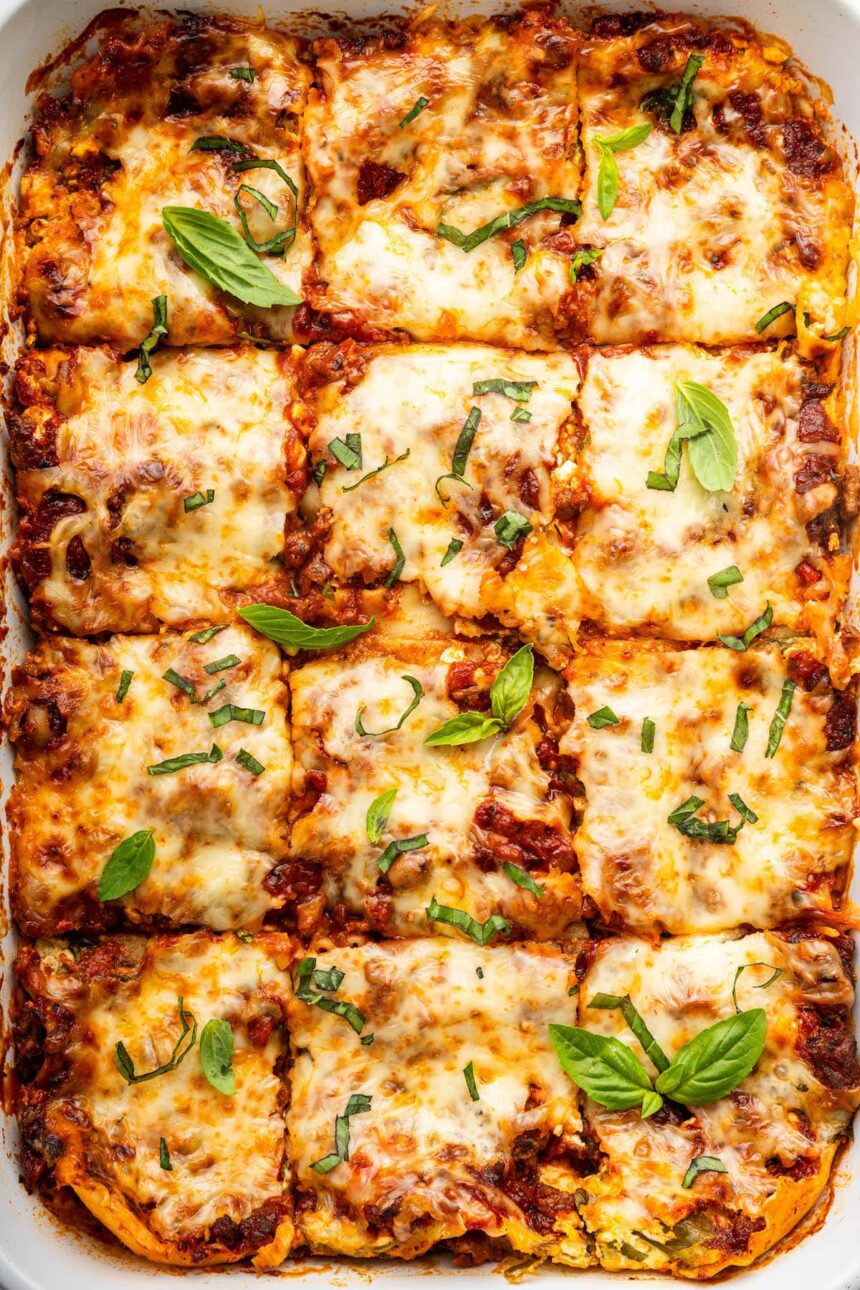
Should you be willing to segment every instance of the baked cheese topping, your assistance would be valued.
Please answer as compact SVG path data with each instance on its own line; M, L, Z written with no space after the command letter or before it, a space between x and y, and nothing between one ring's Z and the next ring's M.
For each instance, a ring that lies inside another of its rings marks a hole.
M601 1264L608 1268L667 1269L682 1275L713 1275L728 1263L748 1264L780 1240L815 1201L825 1186L833 1158L860 1098L856 1061L850 1058L839 1073L835 1056L844 1040L853 1054L848 1028L853 990L833 941L803 938L795 943L761 932L737 940L726 937L684 938L653 944L624 937L603 942L579 993L579 1024L596 1034L616 1037L631 1048L654 1077L657 1073L618 1011L588 1007L596 994L628 995L668 1058L703 1029L735 1013L734 987L738 1009L765 1008L767 1019L764 1051L753 1071L729 1095L702 1107L676 1107L644 1120L638 1111L610 1111L586 1099L584 1113L589 1129L596 1135L603 1158L601 1172L583 1183L588 1198L579 1208ZM684 1180L695 1158L706 1156L724 1170L706 1169L685 1187Z
M844 323L845 281L853 200L834 148L825 141L822 108L816 110L784 46L762 46L751 31L707 29L687 18L667 16L633 34L588 42L579 65L580 126L585 162L583 211L575 230L578 243L602 251L579 307L588 314L587 332L600 343L685 339L713 344L757 339L756 323L784 300L809 317L804 343L813 352ZM616 140L622 131L652 126L647 138L613 156L620 177L612 213L601 212L598 196L602 151L597 140ZM677 90L690 58L701 60L692 83L692 96L677 133L652 97ZM795 331L794 312L789 310L763 332L768 339Z
M286 852L286 816L291 767L283 664L276 647L245 628L227 627L202 644L181 636L115 637L101 646L63 638L39 645L16 673L7 708L16 754L17 781L10 803L13 902L19 923L30 935L114 925L119 912L132 922L201 923L214 929L255 927L276 901L264 886L268 874ZM151 831L156 853L149 876L117 904L98 902L98 882L108 859L120 843L140 831Z
M574 841L584 888L611 924L651 933L658 927L675 934L722 930L746 924L767 928L808 911L829 909L842 890L851 859L857 803L850 749L854 726L853 702L845 730L839 731L845 700L820 681L810 693L790 678L799 675L774 647L739 653L723 648L658 653L621 645L605 646L575 660L566 673L567 688L577 714L559 746L575 762L587 803ZM704 837L691 818L708 823L727 822L735 838ZM645 718L654 723L653 751L643 751ZM775 749L774 743L787 700L790 705ZM738 801L758 819L744 819ZM687 816L675 814L692 798Z
M272 935L245 943L231 935L216 939L200 931L191 935L107 940L82 947L75 954L61 941L43 941L22 951L18 971L54 1041L55 1059L62 1073L40 1096L39 1081L26 1094L54 1148L57 1182L72 1188L95 1215L132 1250L158 1262L191 1265L232 1261L252 1255L258 1267L275 1266L288 1254L294 1233L284 1173L285 1159L283 1063L286 1057L284 1017L288 986L289 939ZM235 1095L213 1088L203 1071L203 1028L214 1019L230 1026ZM174 1052L185 1052L175 1067L144 1081L129 1083L118 1068L116 1046L121 1042L137 1077L170 1063ZM196 1023L196 1032L183 1033L178 1000L187 1019Z
M33 619L40 625L88 635L105 631L147 631L201 621L225 621L240 595L256 598L284 580L273 560L283 551L285 518L295 511L304 481L304 448L287 415L294 391L288 356L249 347L232 350L161 351L151 355L152 374L144 384L135 379L135 363L118 361L101 349L31 352L20 365L17 384L26 409L12 424L13 452L19 466L17 481L22 520L14 555L19 572L31 591Z
M577 364L569 356L520 354L484 346L374 347L362 352L358 372L319 387L311 402L310 459L327 463L317 499L309 497L304 506L309 515L321 508L329 526L323 553L327 564L339 579L358 578L369 584L389 577L398 556L389 533L394 530L405 559L399 579L420 581L444 614L480 617L487 611L482 598L482 582L497 566L515 559L521 547L518 525L540 529L552 520L550 476L579 384ZM349 436L360 435L360 466L350 457L347 468L336 455ZM456 460L463 439L471 439L461 465ZM508 393L482 389L487 383L507 386Z
M401 44L378 38L317 41L314 51L321 88L312 90L303 128L303 144L313 191L309 215L317 246L319 283L310 298L319 309L354 311L372 325L402 328L419 340L476 339L535 349L554 349L559 303L568 287L567 235L561 227L576 207L542 210L467 250L438 234L440 224L468 234L500 217L550 197L575 202L579 185L576 139L575 34L565 20L535 9L507 22L478 18L459 23L424 22L406 30ZM511 248L517 241L526 257L518 269ZM406 120L423 99L426 105Z
M336 994L360 1008L373 1043L363 1044L344 1019L293 997L288 1011L293 1058L288 1126L298 1192L298 1225L311 1250L356 1255L417 1256L437 1241L473 1232L507 1237L515 1251L550 1254L577 1267L589 1262L572 1195L577 1174L569 1161L582 1150L578 1105L549 1045L548 1022L572 1019L573 961L555 950L535 946L480 948L461 943L421 940L332 949L316 956L316 970L336 968L345 975ZM370 1099L370 1109L349 1117L348 1157L323 1174L312 1166L332 1152L336 1121L353 1093ZM539 1150L551 1138L555 1148L554 1186L538 1198ZM478 1099L473 1099L463 1071L471 1065Z
M463 644L444 637L382 646L371 638L342 657L332 656L294 669L291 679L291 710L295 755L292 796L299 813L292 826L291 853L294 859L314 863L329 907L341 902L388 935L460 934L447 924L430 922L425 915L432 899L465 912L482 924L495 914L507 919L511 930L544 939L561 935L580 915L581 900L570 829L572 802L557 771L557 742L567 723L554 713L559 680L545 668L538 671L528 704L510 730L462 746L425 746L424 738L463 711L485 706L489 687L509 655L495 644ZM396 789L384 828L371 838L366 819L373 803ZM417 695L417 706L396 727ZM421 843L396 854L396 845Z
M185 266L161 220L164 207L188 207L208 212L243 234L235 197L245 211L251 239L258 245L295 226L297 232L282 254L264 254L265 268L300 297L311 260L310 240L304 217L305 183L297 130L310 82L310 70L298 59L298 41L252 23L191 15L142 27L135 15L105 19L98 52L73 73L71 91L61 99L42 98L34 130L34 159L23 178L19 218L26 249L22 287L41 338L75 344L108 339L126 350L141 343L153 324L152 298L167 295L169 344L221 344L246 331L289 339L294 309L261 310L213 287L205 277ZM298 200L274 168L237 169L234 163L254 159L277 162L299 192ZM278 209L274 215L252 194L238 192L245 183ZM193 148L200 139L222 141L219 147Z

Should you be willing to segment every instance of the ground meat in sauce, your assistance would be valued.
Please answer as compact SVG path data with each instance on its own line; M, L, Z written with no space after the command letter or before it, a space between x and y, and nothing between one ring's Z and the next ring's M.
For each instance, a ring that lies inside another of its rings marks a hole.
M860 1086L860 1067L857 1060L855 1039L850 1029L850 1023L847 1013L841 1009L813 1008L801 1008L799 1014L799 1036L797 1046L798 1053L809 1065L820 1082L830 1089L852 1089Z
M380 164L368 159L364 159L360 166L357 184L357 200L359 205L363 206L372 200L385 198L396 188L405 177L403 174L384 164Z
M850 747L855 737L857 717L857 703L856 694L842 691L834 693L834 698L825 720L825 729L826 749L830 752L842 751Z
M786 123L783 129L783 143L788 166L795 173L804 178L817 179L828 173L834 167L834 156L822 139L817 127L807 120L795 120Z

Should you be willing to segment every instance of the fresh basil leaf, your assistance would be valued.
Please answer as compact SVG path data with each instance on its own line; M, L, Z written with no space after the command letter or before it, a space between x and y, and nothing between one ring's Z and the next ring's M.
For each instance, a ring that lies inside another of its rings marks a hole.
M534 658L532 645L527 645L522 647L513 655L499 672L493 682L490 692L491 709L493 716L506 727L510 726L526 705L532 688L534 672Z
M299 190L290 176L275 159L267 158L251 157L251 158L235 160L231 163L234 173L243 173L253 169L269 169L275 172L288 188L297 203L299 196Z
M337 992L345 978L345 974L341 970L334 966L330 967L332 968L315 970L313 974L313 982L317 988L324 991Z
M428 921L438 922L455 927L471 938L481 947L485 947L496 933L510 933L512 927L506 919L497 914L490 915L482 924L462 910L439 904L434 896L425 911Z
M258 726L261 725L266 715L264 711L243 707L230 703L208 714L213 727L218 728L232 721L241 722Z
M147 766L147 773L151 775L159 775L173 773L197 764L214 763L220 761L223 755L217 744L213 744L212 748L208 754L204 752L190 753L167 759L159 763Z
M749 734L749 727L748 714L751 709L751 705L741 700L737 707L734 726L730 746L732 751L742 752L746 745Z
M388 844L382 854L378 857L377 864L379 871L384 874L388 872L395 860L402 854L426 848L429 844L426 833L407 838L395 840Z
M591 728L598 730L611 725L619 724L619 719L609 706L603 706L587 717L587 722Z
M250 153L249 145L235 141L223 135L210 135L198 137L190 147L189 151L218 152L232 152L246 156Z
M283 646L298 649L324 649L342 646L373 627L376 621L374 616L365 624L325 628L316 628L307 624L287 610L263 603L242 607L238 611L240 617L261 634Z
M598 207L601 218L605 221L611 216L618 197L620 178L618 164L613 151L601 145L600 141L596 141L599 149L599 162L597 180L597 191Z
M394 551L395 557L395 561L390 571L384 580L384 585L388 588L393 587L399 580L405 565L405 555L394 528L390 526L388 534L389 541Z
M275 306L293 306L301 303L301 297L279 282L271 271L248 246L233 226L206 211L187 207L169 206L162 209L162 220L166 231L174 241L181 257L188 267L198 272L213 285L245 303L264 308Z
M641 734L641 752L649 754L653 752L656 726L653 720L646 716L643 720Z
M394 801L397 795L397 788L392 788L384 792L375 798L368 808L366 816L366 830L369 841L374 844L378 844L386 827Z
M461 539L452 538L440 563L440 567L444 567L453 560L462 549L464 544Z
M327 444L328 450L335 459L349 471L362 468L362 456L361 437L360 433L348 433L343 441L337 436Z
M733 486L738 464L738 450L734 428L726 405L707 387L689 380L681 380L676 385L679 425L690 424L696 432L688 436L688 454L690 465L700 485L709 492L730 491Z
M620 1110L642 1107L644 1096L654 1092L651 1080L642 1064L629 1047L613 1037L604 1037L578 1027L571 1027L550 1023L549 1030L551 1043L562 1068L574 1084L600 1105L609 1109ZM649 1099L649 1114L658 1109L653 1097Z
M345 493L355 490L368 480L378 475L395 464L398 464L409 457L411 449L407 449L406 451L396 458L389 461L387 456L382 464L364 475L354 484L346 486L342 486L341 492Z
M399 128L403 129L413 121L429 104L429 99L424 96L419 96L414 105L406 115L399 123Z
M786 300L770 308L759 320L756 324L756 331L760 334L769 327L772 322L787 313L793 313L796 306Z
M173 668L168 668L162 678L193 700L196 696L196 691L195 687L191 681L177 673Z
M652 125L646 122L626 128L612 136L606 137L596 137L595 141L600 148L605 148L613 153L613 154L634 149L646 140L652 131Z
M581 208L579 201L560 197L544 197L520 208L501 214L489 222L468 233L441 222L437 225L436 234L466 252L470 252L493 236L507 228L513 228L540 211L548 210L565 214L578 218Z
M446 479L452 479L466 482L464 478L468 458L482 414L479 408L473 406L469 413L463 427L460 431L452 458L451 471L439 477L435 484L435 490L443 504L447 504L448 499L443 497L439 489L439 484Z
M700 1155L693 1159L684 1176L682 1183L682 1188L691 1189L699 1174L706 1172L728 1173L726 1165L717 1157L709 1155Z
M678 135L682 134L684 118L692 103L692 83L704 61L702 55L690 55L687 61L680 84L677 89L675 100L669 122L671 128Z
M234 654L230 654L219 659L204 665L203 670L208 674L212 675L224 670L230 669L240 664L241 660Z
M116 701L119 705L123 702L129 690L131 682L134 676L134 672L130 670L122 669L119 685L116 694Z
M272 222L278 217L279 207L260 190L244 183L239 185L233 200L242 227L244 240L251 249L259 254L269 254L282 255L287 247L295 239L296 225L277 233L271 238L261 242L257 241L252 234L245 209L240 200L240 194L245 193L251 196L264 210Z
M159 1163L162 1170L168 1171L172 1171L173 1168L166 1141L162 1136L159 1140Z
M829 343L835 343L844 339L849 333L851 329L849 326L844 326L836 332L828 335L821 336L822 340Z
M216 626L210 626L198 632L191 635L189 639L193 642L202 644L207 643L216 635L226 629L227 624Z
M378 737L401 729L405 721L417 707L424 694L422 683L416 678L408 674L404 674L401 678L409 684L413 692L413 698L394 726L377 731L370 731L363 727L362 714L367 706L363 703L359 705L355 720L355 730L361 737Z
M235 759L237 763L256 777L262 774L265 770L265 766L256 759L253 755L243 748L236 754Z
M294 992L297 999L320 1010L343 1018L359 1036L365 1024L365 1018L356 1005L349 1001L329 999L313 990L310 985L320 974L316 972L316 958L306 957L299 963L294 984ZM342 973L337 986L344 978Z
M525 243L521 238L511 244L511 253L514 265L514 270L517 274L526 264L528 257L527 249Z
M765 631L770 626L773 616L773 610L769 601L765 610L745 631L742 637L717 633L717 639L725 646L735 651L740 652L746 651L755 639Z
M517 422L528 423L532 417L532 413L518 406L512 411L510 419L513 422Z
M538 885L532 876L524 869L510 862L505 862L503 866L504 873L518 886L530 892L540 899L547 884Z
M230 69L230 75L233 79L240 80L247 83L252 83L255 79L255 74L254 69L250 67L241 66Z
M730 825L728 820L708 822L696 818L696 813L704 804L704 800L694 795L690 797L669 815L668 822L686 837L721 844L734 845L745 823L756 823L758 817L743 801L738 794L729 794L729 800L739 812L741 819L737 825Z
M577 283L579 271L583 268L592 265L602 256L603 250L599 248L578 248L574 253L569 268L569 279L572 284Z
M205 1077L211 1086L224 1095L231 1096L236 1092L235 1074L232 1068L232 1063L234 1052L234 1037L230 1023L222 1019L211 1019L204 1025L201 1035L199 1052L201 1067Z
M791 710L796 684L790 678L784 682L778 705L770 724L768 740L765 757L772 758L776 753L779 747L786 722Z
M327 472L328 464L325 460L321 460L314 465L311 473L313 478L317 485L321 485L324 478Z
M494 527L497 543L512 551L532 530L532 525L524 516L513 510L506 510L495 523Z
M504 729L503 723L499 720L482 713L468 711L450 719L426 736L424 742L425 746L457 746L481 741L498 733Z
M479 1100L479 1095L475 1078L473 1066L473 1062L471 1060L463 1070L464 1077L471 1100L475 1102Z
M138 363L135 375L136 380L141 384L146 383L152 374L149 356L158 344L168 334L167 313L167 295L160 295L152 300L153 314L153 326L141 345L138 354Z
M155 857L156 850L152 829L138 831L122 840L111 854L100 876L98 888L98 898L100 902L118 899L139 886L149 876Z
M372 1099L371 1095L361 1094L352 1094L343 1113L335 1118L335 1150L319 1160L312 1163L310 1167L320 1174L327 1174L339 1164L349 1159L349 1120L353 1115L366 1112L371 1109Z
M726 599L728 595L727 587L741 583L745 580L739 569L734 564L708 577L707 581L709 589L713 597L717 599Z
M190 513L206 505L210 504L214 501L215 493L214 489L209 489L204 493L199 490L183 499L184 509L185 513Z
M776 981L783 973L784 969L762 961L757 961L741 965L737 968L732 985L732 998L736 1013L741 1012L737 999L737 987L739 978L745 970L755 967L764 967L771 970L771 974L766 981L752 987L756 989L763 989L768 987Z
M656 1082L657 1091L689 1106L709 1105L730 1092L752 1071L761 1056L765 1041L767 1019L764 1009L754 1009L733 1015L706 1028L679 1049L667 1070L659 1075Z
M626 1023L658 1071L666 1070L670 1063L667 1057L628 995L621 996L598 992L588 1003L588 1007L603 1010L620 1010Z
M193 697L190 702L204 707L213 697L226 687L226 681L222 678L199 698Z
M514 401L521 402L529 402L533 392L538 385L538 381L514 381L503 378L490 378L473 383L473 395L478 397L491 393L499 393Z
M197 1022L193 1015L184 1008L183 997L178 996L177 1007L181 1030L170 1058L167 1062L147 1072L136 1073L133 1062L121 1040L115 1046L115 1065L128 1084L141 1083L175 1070L195 1045L197 1033ZM189 1031L191 1036L186 1046L182 1046Z

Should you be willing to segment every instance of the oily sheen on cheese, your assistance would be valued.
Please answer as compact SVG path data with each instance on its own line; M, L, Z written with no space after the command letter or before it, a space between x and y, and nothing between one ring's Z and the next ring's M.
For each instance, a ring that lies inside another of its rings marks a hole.
M288 415L294 387L287 354L244 347L238 349L165 351L152 354L152 375L143 385L135 379L135 363L118 361L103 349L32 351L18 367L18 388L23 410L11 420L12 452L18 466L17 486L22 518L12 559L31 594L31 613L39 626L85 635L108 631L154 631L162 624L177 628L193 622L226 621L238 600L256 599L283 586L283 572L275 562L283 549L285 524L295 511L304 482L305 451Z
M40 644L15 673L7 707L18 777L9 808L12 854L12 899L19 925L32 935L115 926L120 917L134 923L178 925L194 922L218 929L255 927L277 900L265 887L266 877L286 852L286 821L291 762L282 661L276 647L243 627L228 627L201 645L183 636L114 637L102 645L61 638ZM113 850L126 838L141 830L152 831L156 855L149 876L118 903L99 904L98 880ZM150 774L147 768L190 753L210 754L214 744L222 758L181 767L172 773ZM264 714L259 725L233 719L215 727L209 717L229 703ZM194 688L197 702L162 676L169 669ZM236 760L242 749L265 769L258 775ZM213 674L205 672L206 663L238 660ZM132 672L124 698L117 699L124 673ZM203 702L221 679L225 687Z

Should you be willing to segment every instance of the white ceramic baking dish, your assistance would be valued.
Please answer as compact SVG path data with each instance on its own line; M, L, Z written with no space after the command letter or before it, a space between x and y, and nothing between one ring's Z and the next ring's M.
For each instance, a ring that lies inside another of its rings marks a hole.
M191 1277L196 1290L213 1290L229 1275L233 1290L258 1284L258 1272L233 1268L197 1272L160 1269L60 1226L18 1182L16 1127L11 1119L0 1127L0 1287L4 1290L153 1290L154 1282L171 1277ZM833 88L836 115L854 138L860 138L860 0L665 0L659 8L698 14L736 15L789 42L800 60ZM843 1154L826 1220L804 1238L763 1266L736 1274L731 1281L745 1290L860 1290L860 1141ZM79 33L112 0L0 0L0 167L14 160L31 107L26 90L27 74ZM469 1277L474 1290L495 1290L503 1283L491 1267L456 1269L440 1260L405 1264L312 1260L266 1276L300 1276L307 1290L333 1286L347 1290L366 1284L371 1276L383 1278L392 1290L408 1278L435 1274L434 1285L446 1290L455 1278ZM28 644L22 600L4 562L8 634L0 643L3 681ZM540 1278L542 1290L559 1290L564 1281L580 1290L607 1290L621 1279L642 1280L641 1276L544 1268L527 1278ZM291 13L304 12L300 30L308 32L308 0L266 0L265 17L272 24L287 25ZM0 446L4 493L0 522L1 550L7 549L14 526L5 439ZM398 0L340 0L337 11L358 18L404 9ZM192 10L228 11L255 17L262 12L254 0L206 4L196 0L175 0L171 7ZM440 16L502 9L515 0L441 0ZM9 992L14 933L5 937L0 974L5 1002ZM4 799L12 775L9 747L0 747L0 790ZM10 184L1 183L0 208L6 228L16 169L13 165ZM15 329L0 336L0 356L8 362L16 347ZM0 299L8 298L9 262L0 254ZM643 0L601 4L601 10L645 8ZM653 1290L668 1290L682 1283L648 1274ZM316 12L312 25L315 35L334 15ZM849 159L854 166L854 149L846 138ZM812 1216L806 1228L816 1228L817 1216Z

